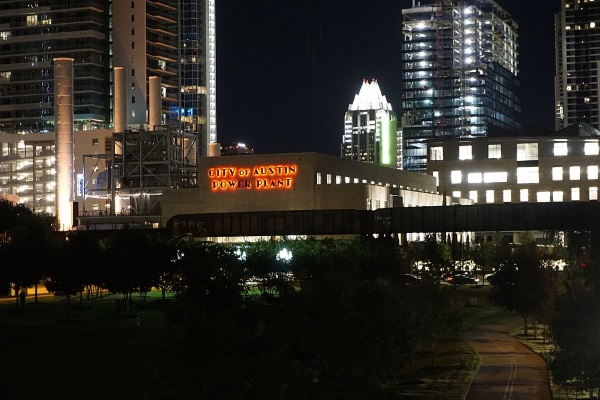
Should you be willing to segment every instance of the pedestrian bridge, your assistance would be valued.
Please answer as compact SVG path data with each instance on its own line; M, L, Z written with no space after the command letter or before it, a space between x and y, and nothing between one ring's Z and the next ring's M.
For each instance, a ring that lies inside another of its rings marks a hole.
M200 237L277 236L306 235L310 236L327 235L359 235L446 232L478 232L552 230L564 231L571 230L590 230L600 228L600 203L596 201L582 202L524 203L482 204L422 207L388 208L373 210L352 210L346 209L274 211L219 213L183 214L172 217L166 224L167 230L172 236L185 235Z

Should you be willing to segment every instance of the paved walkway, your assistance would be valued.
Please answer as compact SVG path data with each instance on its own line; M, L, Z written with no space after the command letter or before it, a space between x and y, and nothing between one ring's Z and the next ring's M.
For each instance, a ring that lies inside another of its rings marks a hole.
M467 332L465 336L473 348L482 357L482 362L465 400L552 400L547 368L545 363L537 354L509 335L510 331L522 325L524 321L519 317L512 317L495 323L484 325Z

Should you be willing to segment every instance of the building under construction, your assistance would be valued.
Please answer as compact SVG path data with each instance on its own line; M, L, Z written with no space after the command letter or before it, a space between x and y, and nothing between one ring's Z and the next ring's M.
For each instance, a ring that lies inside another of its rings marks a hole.
M490 0L437 0L425 5L413 0L412 8L402 10L403 20L403 73L403 94L401 123L403 131L404 165L405 170L425 173L426 167L427 139L449 137L485 137L490 130L499 129L516 133L521 130L520 115L521 111L518 74L517 25L510 15L495 2Z

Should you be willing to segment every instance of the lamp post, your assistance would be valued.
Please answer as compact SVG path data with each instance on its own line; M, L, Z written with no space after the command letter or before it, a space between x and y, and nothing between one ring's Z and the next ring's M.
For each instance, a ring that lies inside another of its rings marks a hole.
M19 227L12 228L8 230L4 229L4 234L2 242L4 243L8 243L9 242L8 238L8 234L16 230L22 229L26 229L28 227L23 226L19 226Z

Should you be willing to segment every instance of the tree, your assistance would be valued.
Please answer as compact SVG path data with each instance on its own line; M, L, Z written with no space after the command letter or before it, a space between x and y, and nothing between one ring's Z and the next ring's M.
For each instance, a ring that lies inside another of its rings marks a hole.
M453 269L452 264L451 251L449 246L446 241L439 242L435 234L428 234L425 239L423 249L424 253L423 256L428 261L430 277L436 281L440 281L439 280L443 271L448 271Z
M516 312L524 319L524 333L528 335L528 326L527 321L532 316L535 322L545 311L542 305L547 304L550 297L553 293L552 276L552 271L547 269L542 265L540 256L535 239L529 234L524 234L520 245L516 247L513 256L503 262L493 279L492 283L493 287L490 293L490 300L497 305Z
M9 282L13 283L18 307L19 305L19 296L21 289L31 286L35 286L35 302L37 302L37 286L46 274L48 266L48 260L52 260L51 229L52 218L45 214L36 214L24 212L20 217L22 225L11 229L6 243L3 243L0 249L4 263L4 272Z
M136 291L144 291L148 288L156 285L158 278L156 271L152 266L155 262L151 237L145 230L131 229L122 229L113 232L105 250L106 254L106 286L112 293L122 293L130 315L132 315L132 294Z
M550 329L555 347L549 365L554 381L558 383L570 383L574 381L590 391L590 399L594 388L600 387L600 352L597 345L597 339L600 332L600 297L597 292L586 287L579 282L571 282L564 296L560 298L559 306L550 323Z
M439 334L442 330L440 321L423 323L423 314L430 310L423 307L423 291L421 287L404 285L399 279L400 273L387 245L371 238L273 241L242 245L248 261L243 261L242 253L215 245L189 246L178 261L181 278L173 308L169 312L169 332L164 344L158 392L165 398L185 397L258 399L267 398L303 399L310 398L378 399L386 397L382 387L396 371L412 359L416 347L422 340L422 335L429 327ZM275 271L287 267L295 278L293 290L288 287L281 291L272 288L268 295L246 295L245 281L258 271ZM272 262L282 245L291 250L294 256L283 267ZM435 305L443 303L442 296ZM259 258L267 265L259 265Z

